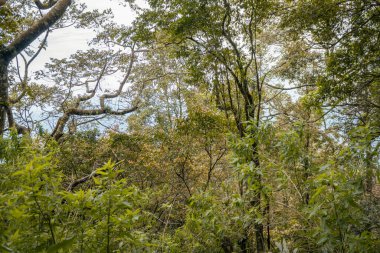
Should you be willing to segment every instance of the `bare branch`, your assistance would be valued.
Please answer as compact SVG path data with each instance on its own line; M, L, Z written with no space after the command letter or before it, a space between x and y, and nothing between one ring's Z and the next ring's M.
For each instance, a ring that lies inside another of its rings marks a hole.
M103 94L100 98L100 105L104 110L105 106L104 103L105 99L114 98L118 97L121 93L123 89L123 88L127 81L131 73L132 68L134 63L135 53L134 47L135 45L132 46L131 59L128 68L127 72L124 78L121 82L117 91L113 93Z
M267 83L265 83L265 85L271 88L285 91L287 90L291 90L298 89L305 87L315 87L315 85L307 85L309 84L303 85L292 87L287 87L289 88L282 87L271 85Z
M59 20L63 15L72 2L72 0L60 0L55 4L54 4L50 11L44 16L32 25L30 28L23 32L7 47L5 49L2 53L2 56L5 62L9 62L32 43L36 39L51 26Z
M21 93L15 98L14 99L10 98L9 101L10 104L14 104L19 102L25 95L27 90L28 74L30 64L34 61L34 60L40 53L44 47L44 44L45 46L49 34L49 30L48 29L43 40L40 44L38 49L36 53L28 60L30 61L26 61L26 58L21 54L22 57L24 61L25 70L24 71L24 76L22 79L19 72L19 66L18 61L16 56L16 61L17 65L18 73L21 83L22 89Z
M133 66L135 59L135 53L134 46L132 46L131 58L129 64L127 71L123 79L120 83L118 88L115 92L111 93L106 93L100 96L99 100L100 108L92 109L80 109L81 103L87 101L91 100L95 95L97 90L100 85L101 80L105 74L108 65L108 61L106 61L96 81L95 87L91 91L86 84L86 92L90 94L79 96L74 104L69 108L64 110L64 114L59 118L51 136L57 140L63 136L64 129L71 116L89 116L112 115L119 115L119 116L128 114L138 109L138 101L132 107L121 110L115 110L110 107L106 106L105 99L111 99L120 96L127 81L132 71Z
M76 180L71 183L70 184L67 190L68 191L72 192L76 186L80 185L81 184L86 182L94 177L95 176L100 174L95 173L97 172L96 170L94 171L90 174L86 176Z

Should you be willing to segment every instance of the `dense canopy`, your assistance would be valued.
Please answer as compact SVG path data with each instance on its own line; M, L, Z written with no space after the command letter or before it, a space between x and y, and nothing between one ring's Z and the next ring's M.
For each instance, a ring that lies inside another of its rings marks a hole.
M380 246L380 1L376 0L119 0L96 2L102 9L89 7L95 2L86 0L36 0L30 1L0 0L0 252L259 252L378 252ZM54 33L70 37L70 45L55 46ZM84 50L72 34L79 31L89 44ZM54 57L50 47L58 48L66 57ZM50 60L44 61L43 54L48 54ZM116 9L122 16L113 15Z

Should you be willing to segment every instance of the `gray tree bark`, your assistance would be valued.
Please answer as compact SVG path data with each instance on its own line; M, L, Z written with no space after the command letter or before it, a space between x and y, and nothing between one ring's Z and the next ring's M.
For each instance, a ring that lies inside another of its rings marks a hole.
M0 136L2 136L6 127L7 118L9 127L13 127L16 126L12 116L11 108L9 102L9 93L8 70L10 62L20 53L25 49L43 33L47 30L63 16L67 9L71 4L73 0L60 0L56 2L50 1L51 7L50 11L26 30L18 35L8 46L0 46ZM36 7L39 7L41 1L34 1L38 3ZM43 5L40 9L44 9L47 5Z
M8 101L8 63L7 63L2 59L2 55L0 53L0 135L1 133L1 136L5 129L6 124L6 120Z

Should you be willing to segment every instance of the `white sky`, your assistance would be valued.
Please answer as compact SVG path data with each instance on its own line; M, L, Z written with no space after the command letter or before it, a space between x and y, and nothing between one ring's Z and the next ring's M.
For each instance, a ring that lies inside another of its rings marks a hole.
M49 36L47 49L42 51L31 66L31 71L41 70L47 61L48 63L50 58L64 58L69 56L79 50L86 50L88 48L88 42L94 37L95 33L92 29L79 29L72 27L62 29L53 31ZM125 7L119 4L123 0L81 0L78 2L84 3L88 6L88 10L98 9L101 10L111 8L115 16L114 21L117 23L128 25L136 18L136 14L127 6ZM135 2L142 6L146 6L145 0L138 0Z
M44 65L50 61L50 58L66 58L75 53L76 51L89 49L88 43L94 38L95 32L91 29L79 29L74 27L62 28L64 29L55 30L49 34L47 50L42 50L30 67L29 72L29 77L33 78L33 72L44 69ZM131 10L128 5L124 7L125 6L118 4L124 0L75 0L78 2L85 3L88 7L88 11L96 9L100 11L111 8L114 15L113 21L120 24L130 25L136 17L136 13ZM38 118L41 116L42 112L38 108L34 108L33 115ZM148 7L144 0L136 0L137 4L142 7ZM111 82L117 85L116 79ZM39 43L35 43L35 50L39 44Z

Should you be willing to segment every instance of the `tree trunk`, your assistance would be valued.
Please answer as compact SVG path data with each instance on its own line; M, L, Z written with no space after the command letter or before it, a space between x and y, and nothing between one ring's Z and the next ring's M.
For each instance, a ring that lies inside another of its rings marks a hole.
M255 222L254 226L255 230L256 244L256 249L258 253L260 253L265 252L264 235L264 228L262 223L259 223Z
M256 245L256 250L258 253L265 252L264 227L262 223L255 221L254 224L255 233ZM260 175L261 174L256 173L256 174L252 176L254 177L254 181L259 185L258 189L253 198L251 202L252 206L259 212L264 216L264 213L261 208L261 189L262 179ZM252 158L256 168L260 168L260 163L258 151L258 146L256 142L252 145Z
M264 231L264 227L262 223L263 222L260 222L254 221L255 238L256 242L256 251L259 253L265 252L265 246ZM252 199L251 204L254 208L258 210L263 216L264 214L261 209L261 197L260 188L257 193L256 191L256 196ZM260 177L256 175L256 180L260 180L259 182L261 185L261 177Z
M222 241L222 245L221 245L224 252L225 253L232 253L233 251L233 245L230 239L231 238L225 237L223 237Z
M240 252L242 253L246 253L248 252L247 241L248 243L247 237L247 233L245 233L244 237L240 239L238 243L241 250Z
M6 125L7 112L8 102L8 85L9 87L8 78L8 63L1 59L0 60L0 136L2 136L4 132Z
M19 132L24 132L26 128L17 125L14 121L9 103L9 96L8 67L10 62L21 52L25 49L44 32L47 30L56 22L61 18L71 4L72 0L59 0L53 4L46 7L48 8L52 7L48 13L34 23L26 30L22 32L17 36L14 39L8 46L0 45L0 138L3 134L6 126L6 118L10 123L11 127L17 126ZM2 1L0 4L3 4L7 1Z

